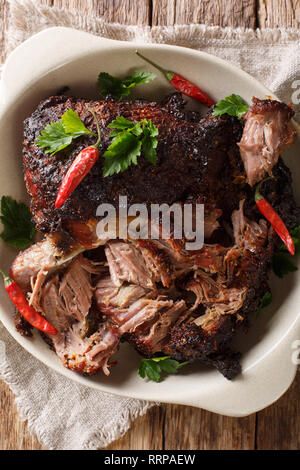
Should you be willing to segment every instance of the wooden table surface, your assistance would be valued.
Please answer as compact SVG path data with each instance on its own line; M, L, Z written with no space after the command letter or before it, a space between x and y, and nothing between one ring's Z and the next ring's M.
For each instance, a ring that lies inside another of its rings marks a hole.
M300 404L299 400L300 382L300 372L296 379L286 394L275 404L262 411L245 418L231 418L218 415L202 410L185 406L165 405L152 409L144 416L136 420L127 434L121 439L111 444L107 449L148 449L152 450L173 449L300 449ZM236 27L243 26L252 28L275 27L288 27L299 28L300 20L300 0L117 0L40 0L43 4L67 8L76 8L83 12L92 12L111 22L119 22L125 24L154 25L166 25L196 23ZM20 421L14 402L14 396L5 383L0 383L0 450L15 449L37 450L42 448L36 438L30 435L25 424ZM3 46L8 20L8 4L6 0L0 0L0 62L3 58Z

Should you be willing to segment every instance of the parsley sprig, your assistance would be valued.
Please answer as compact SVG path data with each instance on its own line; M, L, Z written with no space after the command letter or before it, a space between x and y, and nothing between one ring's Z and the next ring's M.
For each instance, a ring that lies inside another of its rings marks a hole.
M126 120L123 116L118 116L108 127L114 130L109 134L113 141L104 154L105 161L103 168L103 176L106 177L126 170L132 164L137 164L138 157L143 153L144 157L151 163L155 165L157 162L157 155L156 150L158 143L157 137L158 133L157 127L149 120L145 119L137 123Z
M257 310L255 314L255 318L257 318L259 315L262 309L266 308L267 306L271 304L272 300L272 293L269 291L267 291L260 300Z
M233 94L221 100L215 105L212 115L215 116L226 114L240 118L245 114L249 107L241 97L240 95Z
M8 196L3 196L1 199L1 214L0 219L4 227L4 229L0 235L3 240L9 245L17 248L24 249L28 247L33 241L36 230L31 221L31 214L29 208L24 203L20 203Z
M176 373L180 368L188 363L188 361L181 363L177 361L169 358L171 356L165 356L161 357L155 357L148 359L142 359L139 368L139 375L143 378L147 377L149 379L156 382L160 382L163 372L168 373Z
M72 109L70 109L62 115L62 119L56 122L48 124L36 141L39 148L44 149L46 153L50 153L51 156L64 149L71 144L74 139L84 135L95 135L94 133L87 129L81 120L77 112Z
M127 77L123 79L119 79L105 72L100 73L98 79L98 87L99 85L101 95L105 97L109 95L119 100L126 96L130 95L132 89L141 84L148 83L155 79L157 77L154 73L146 71L135 71L132 75Z

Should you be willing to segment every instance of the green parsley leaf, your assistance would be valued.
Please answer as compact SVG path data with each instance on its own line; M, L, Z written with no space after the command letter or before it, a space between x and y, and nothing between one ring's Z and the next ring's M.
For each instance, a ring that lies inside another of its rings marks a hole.
M100 73L98 79L98 84L100 89L101 95L105 97L108 95L110 95L120 100L124 97L130 95L131 89L141 84L151 82L157 76L151 72L145 71L135 71L132 75L127 77L122 80L112 76L105 72Z
M123 87L124 86L126 86L130 88L133 88L141 84L145 84L150 82L154 80L156 76L153 72L139 70L135 72L130 76L122 80Z
M4 227L3 231L0 235L5 242L11 246L22 249L27 248L33 241L36 230L31 221L31 214L29 209L24 203L19 203L10 197L4 195L1 199L1 214L0 219Z
M175 373L184 365L188 364L188 361L181 363L177 361L169 358L171 356L165 356L161 357L155 357L148 359L142 359L139 368L139 375L143 378L148 378L153 381L158 382L161 380L161 376L162 372L171 373Z
M105 160L103 168L103 176L105 177L113 175L126 170L132 164L137 164L137 158L141 152L141 143L136 136L135 136L130 133L124 132L117 136L104 154Z
M158 129L153 125L151 121L148 121L147 125L144 128L144 136L142 141L142 145L143 153L147 160L151 163L155 165L157 162L157 156L156 149L158 144L158 140L156 137L158 134Z
M255 314L255 318L257 318L262 309L266 307L271 304L272 300L272 293L269 291L267 291L263 296L260 301L258 308Z
M64 129L67 134L70 134L78 136L83 135L96 135L90 131L86 128L84 124L81 120L77 112L72 109L67 110L62 116L62 121Z
M83 135L95 135L85 127L76 111L70 109L64 113L61 120L54 123L48 124L36 141L37 144L40 149L45 149L45 152L53 155L70 145L74 139Z
M132 164L137 164L137 158L143 153L146 159L153 164L157 164L157 155L156 150L158 143L156 136L158 135L158 130L156 126L152 124L151 120L143 120L137 123L129 121L122 116L118 116L115 121L109 124L109 128L113 129L109 136L113 139L111 144L103 155L105 159L103 170L104 177L113 175L126 170Z
M300 249L300 226L298 226L291 230L290 229L290 234L292 237L294 243L295 249L295 253L298 253ZM283 243L280 248L280 251L283 252L288 252L288 250L285 244Z
M239 95L233 94L219 101L215 106L212 115L217 116L227 114L241 118L249 108L249 107Z
M115 120L111 122L108 126L108 128L113 129L115 129L118 133L132 128L135 126L135 123L131 121L128 120L122 116L117 116Z
M139 373L142 378L146 377L153 381L158 382L159 382L161 375L161 368L159 364L154 362L147 359L143 359L141 362L139 369Z
M121 99L122 96L127 96L125 95L130 94L129 90L127 94L127 89L123 89L121 80L118 79L105 72L103 72L99 74L98 79L98 87L99 85L101 95L105 97L108 95Z
M275 253L272 260L272 264L273 270L276 276L280 278L282 278L286 275L291 272L297 271L298 267L294 265L290 258L292 258L290 256L283 252L277 252L279 253Z
M123 132L128 131L132 132L135 135L139 135L142 133L142 129L140 123L135 124L134 122L130 121L129 121L122 116L117 116L117 118L108 125L108 128L113 129L110 134L110 138L112 138L119 137Z
M72 135L67 135L64 128L63 123L59 121L54 123L48 124L36 141L39 148L42 149L46 149L45 152L53 155L58 152L62 150L71 144L72 140Z

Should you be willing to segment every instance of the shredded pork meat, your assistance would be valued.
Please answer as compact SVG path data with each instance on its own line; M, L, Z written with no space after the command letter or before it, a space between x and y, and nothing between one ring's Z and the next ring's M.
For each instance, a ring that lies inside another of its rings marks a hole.
M295 131L292 127L290 121L294 113L290 107L283 103L273 100L260 100L253 97L253 104L244 117L245 125L242 138L239 144L241 154L247 175L249 184L252 186L264 178L266 174L272 175L271 171L278 161L279 155L294 142Z
M97 275L102 272L102 266L92 262L79 254L64 270L63 274L57 272L49 279L42 283L38 274L31 298L32 303L37 310L43 313L53 326L58 330L59 334L48 338L63 364L68 368L88 374L93 374L102 371L109 376L109 359L119 348L120 334L110 322L97 322L96 332L86 337L87 329L86 324L91 308L94 291L91 278L92 274ZM39 291L37 294L36 284Z

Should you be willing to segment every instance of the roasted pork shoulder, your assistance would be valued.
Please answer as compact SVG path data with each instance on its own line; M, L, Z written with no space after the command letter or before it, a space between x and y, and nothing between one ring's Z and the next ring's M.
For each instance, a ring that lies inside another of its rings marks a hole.
M95 111L100 122L102 136L100 155L105 151L110 142L108 124L119 115L133 121L149 118L159 129L157 166L142 158L123 173L103 179L101 158L59 211L53 207L62 180L75 156L81 149L92 143L92 137L81 137L69 148L51 157L36 146L36 139L47 124L58 120L67 109L75 109L88 129L95 131L95 124L84 100L58 96L45 100L25 122L24 165L26 187L31 199L31 211L38 229L45 233L45 238L17 256L11 268L11 276L21 285L31 304L55 326L59 333L56 337L45 337L66 367L87 374L93 374L102 371L108 375L114 362L113 356L124 340L132 344L141 355L148 357L161 353L181 361L198 361L216 368L230 380L240 372L239 354L231 348L232 338L240 328L248 326L248 317L257 310L260 300L268 290L268 272L276 245L276 234L255 206L253 185L272 172L273 178L265 183L262 191L290 229L298 224L300 215L293 196L290 172L279 156L281 151L292 143L294 135L290 122L293 113L290 107L275 101L254 99L252 106L242 121L227 115L214 117L211 111L203 118L197 113L186 113L181 95L175 93L161 103L141 101L89 101L87 105ZM173 238L100 240L96 237L96 209L100 203L111 203L117 208L119 195L127 196L129 203L204 203L205 227L205 242L201 250L187 251L183 240ZM28 334L27 324L19 320L18 329Z

